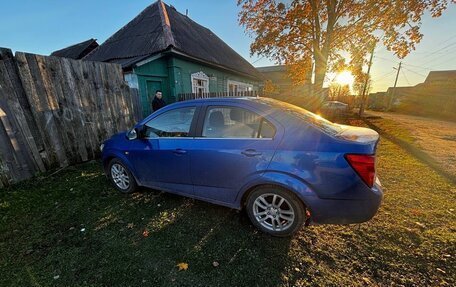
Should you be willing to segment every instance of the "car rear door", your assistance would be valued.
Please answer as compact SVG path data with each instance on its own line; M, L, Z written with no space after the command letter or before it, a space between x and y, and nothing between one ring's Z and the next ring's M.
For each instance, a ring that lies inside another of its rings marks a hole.
M191 175L194 186L194 193L196 197L227 204L234 202L241 187L248 182L260 176L267 168L283 133L282 128L273 119L269 119L260 111L246 105L230 103L210 105L203 109L199 119L197 134L192 147L191 166Z

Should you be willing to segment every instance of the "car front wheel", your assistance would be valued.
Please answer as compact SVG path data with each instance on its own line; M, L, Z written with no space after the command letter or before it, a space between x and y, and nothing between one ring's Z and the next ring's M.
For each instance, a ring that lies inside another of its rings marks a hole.
M135 180L131 173L125 165L118 159L113 159L109 164L107 172L111 181L116 189L123 193L133 193L137 189L137 185Z
M292 193L279 187L273 186L268 186L266 187L260 187L254 190L250 195L247 202L247 212L250 219L255 226L262 231L271 235L281 237L290 236L299 230L305 221L305 208L301 201Z

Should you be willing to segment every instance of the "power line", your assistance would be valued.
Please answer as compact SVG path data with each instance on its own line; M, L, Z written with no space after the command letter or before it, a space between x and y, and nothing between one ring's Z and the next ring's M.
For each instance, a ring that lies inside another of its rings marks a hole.
M416 68L426 70L431 70L434 68L419 66L406 63L403 63L403 65Z
M430 54L426 56L422 57L424 58L427 58L433 55L433 54L437 54L436 53L446 49L454 45L456 45L456 42L452 42L454 43L451 43L447 45L432 52L430 52Z
M377 77L377 78L371 80L375 81L378 81L383 80L383 79L388 77L389 76L394 74L394 71L389 71L391 72L388 72Z
M434 55L438 51L444 50L450 47L451 46L456 45L456 42L453 43L448 45L442 48L427 56L423 57L423 59L429 58L430 56ZM437 55L437 57L433 57L428 61L427 61L422 65L427 65L427 64L432 62L437 59L441 58L441 55ZM447 50L446 52L448 52Z
M404 69L410 72L418 75L423 77L427 77L427 76L417 72L404 67L403 66Z
M377 56L374 56L375 59L378 59L387 61L395 63L396 63L398 62L390 59L389 59Z
M404 77L408 85L412 85L411 84L406 75L404 71L402 70L401 69L402 74Z
M258 59L251 63L251 65L252 65L265 58L264 57L263 55L262 57Z

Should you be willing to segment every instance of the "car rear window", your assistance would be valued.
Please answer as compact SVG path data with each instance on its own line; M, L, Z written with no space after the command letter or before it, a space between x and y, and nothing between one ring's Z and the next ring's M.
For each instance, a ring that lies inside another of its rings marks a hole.
M271 104L275 107L293 116L303 120L310 123L318 128L331 135L336 135L344 129L339 125L331 122L307 110L288 103L277 101L268 101L267 104Z

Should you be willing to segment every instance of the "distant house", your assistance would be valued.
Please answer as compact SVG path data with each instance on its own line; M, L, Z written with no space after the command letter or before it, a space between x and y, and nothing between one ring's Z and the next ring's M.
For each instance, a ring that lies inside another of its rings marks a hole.
M258 72L260 72L265 80L265 87L267 90L267 85L269 85L274 89L274 93L280 93L281 97L294 96L302 96L311 94L311 85L294 85L291 78L289 77L288 72L285 65L278 65L274 66L257 67Z
M391 104L393 106L398 106L405 98L414 94L416 94L416 86L406 86L404 87L399 87L393 88L395 87L389 87L386 92L386 96L388 99L388 101L392 101ZM388 102L387 105L389 104Z
M430 71L424 82L414 86L402 87L392 87L388 88L384 95L377 93L379 95L370 94L369 102L371 107L375 109L386 109L391 102L391 109L402 112L417 115L427 116L446 119L456 120L456 70L450 70L446 71ZM370 104L376 102L375 106Z
M52 56L62 57L74 59L81 59L91 52L93 50L99 46L96 40L97 39L90 39L74 45L73 45L63 49L52 52L51 55Z
M388 104L388 100L386 92L378 92L374 93L370 93L368 99L368 108L376 110L381 110L386 108Z
M448 70L444 71L430 71L424 82L425 86L430 86L451 87L456 87L456 70Z
M161 1L157 1L147 8L83 59L93 61L100 61L120 64L124 70L125 78L131 87L139 89L144 116L151 112L150 105L156 90L162 90L167 103L176 101L180 95L187 93L193 93L197 94L230 92L257 91L261 80L261 74L247 61L225 43L211 31L195 22L188 17L176 11L174 7L168 5Z

